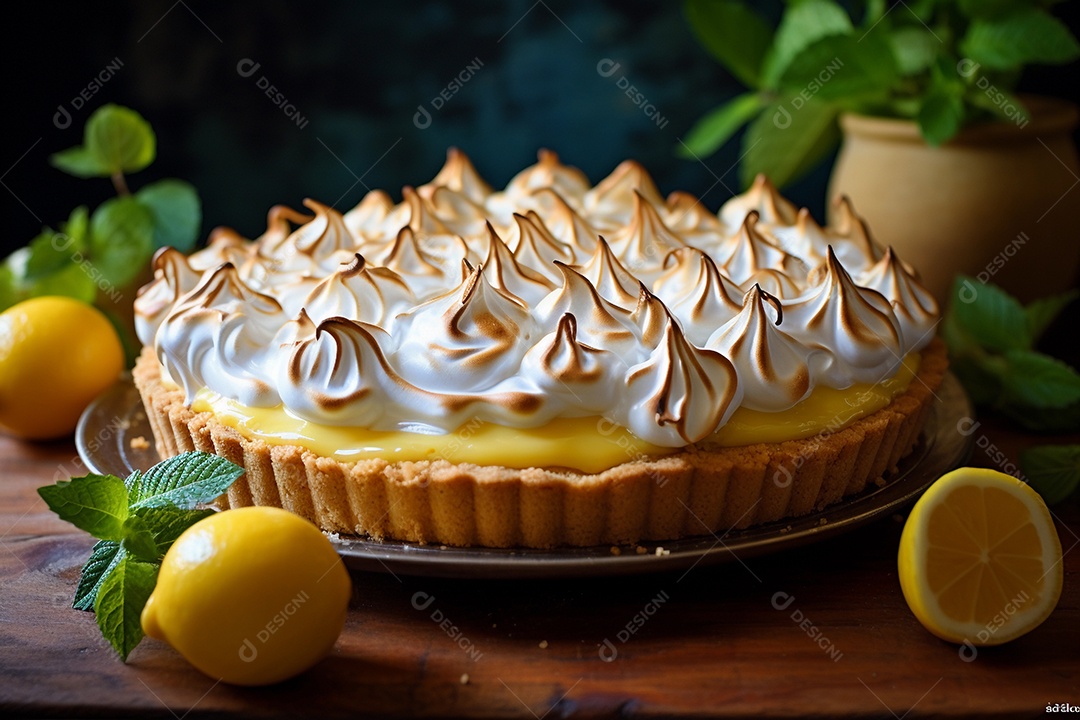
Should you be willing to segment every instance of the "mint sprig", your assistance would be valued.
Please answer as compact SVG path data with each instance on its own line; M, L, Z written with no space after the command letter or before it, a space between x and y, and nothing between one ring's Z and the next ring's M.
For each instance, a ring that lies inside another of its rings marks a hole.
M1023 473L1032 488L1038 491L1048 505L1053 505L1062 501L1072 495L1080 484L1080 445L1046 445L1029 448L1021 453L1020 462Z
M998 287L961 275L955 281L952 299L942 325L942 334L949 347L952 368L977 405L1000 412L1030 430L1041 432L1066 432L1080 427L1080 372L1063 362L1035 349L1036 344L1053 319L1078 296L1075 291L1039 300L1025 306Z
M215 512L196 506L217 499L244 472L242 468L218 456L200 452L190 452L163 461L144 473L135 472L125 480L112 475L87 475L40 488L38 493L59 517L99 539L83 569L73 602L74 609L95 611L100 631L124 661L143 636L139 620L141 612L154 587L162 558L177 538L190 526Z
M168 245L187 253L194 248L201 223L201 204L193 186L180 180L167 179L147 184L132 195L125 175L146 169L156 157L156 137L148 122L134 110L108 103L91 114L85 128L83 144L51 155L51 162L58 169L81 178L110 178L117 194L92 211L84 205L74 209L58 231L46 226L31 242L0 263L0 311L19 301L44 295L63 295L93 304L102 292L112 296L132 283L147 265L155 250Z

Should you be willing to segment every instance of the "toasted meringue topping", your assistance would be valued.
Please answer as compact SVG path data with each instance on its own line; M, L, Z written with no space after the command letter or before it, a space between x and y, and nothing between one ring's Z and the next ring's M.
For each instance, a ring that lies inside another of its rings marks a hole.
M781 301L755 285L746 295L741 313L716 330L705 345L731 359L735 367L744 392L742 405L751 409L772 412L789 408L807 396L811 389L810 374L807 359L812 354L811 350L781 329L783 314ZM769 313L769 305L775 314Z
M473 418L516 427L535 427L558 417L602 416L652 443L675 448L707 438L741 405L769 413L793 406L818 385L841 388L894 375L904 354L925 346L937 320L937 304L892 250L881 252L846 200L840 201L834 226L822 227L781 197L764 177L713 215L694 196L675 192L665 201L642 166L627 160L593 188L582 173L546 150L501 191L493 191L463 153L452 148L439 175L416 190L406 187L397 205L384 191L371 191L348 213L308 200L309 216L278 205L269 212L266 232L251 242L225 229L214 230L209 246L187 258L166 248L154 260L155 277L136 300L136 330L191 402L202 388L251 406L283 405L293 416L316 424L448 433Z
M702 346L717 327L739 313L742 308L742 291L730 280L721 273L710 256L695 248L685 247L671 252L664 262L669 267L654 285L654 291L681 322L689 340Z
M834 387L845 387L855 382L877 382L892 373L882 373L882 367L889 368L902 359L902 340L899 324L888 300L879 292L856 285L830 248L824 277L820 285L802 299L784 306L787 331L809 346L822 349L829 358L820 368L823 377Z
M721 208L719 214L721 221L732 231L738 228L751 212L756 212L763 222L769 226L775 225L788 226L795 224L797 213L796 207L781 196L773 184L766 176L759 174L748 191L727 201Z
M890 246L879 261L859 277L859 285L879 292L890 302L900 326L905 352L922 346L931 335L938 321L939 311L937 303L930 292L916 281Z
M592 284L602 297L625 309L635 308L638 297L638 280L617 258L604 238L599 236L593 254L586 263L573 267Z

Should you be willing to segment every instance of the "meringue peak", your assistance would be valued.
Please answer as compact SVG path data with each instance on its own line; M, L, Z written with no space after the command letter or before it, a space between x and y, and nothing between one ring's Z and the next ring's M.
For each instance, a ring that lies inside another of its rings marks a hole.
M621 163L603 180L585 194L584 203L585 210L602 215L610 215L612 219L621 224L627 221L633 211L631 207L635 194L642 195L648 203L657 206L663 206L664 202L652 178L641 164L633 160L626 160Z
M445 188L460 193L473 202L481 203L492 193L492 189L477 171L470 158L456 147L450 147L447 152L447 157L445 163L437 175L426 185L419 187L420 194L430 196L439 188Z
M628 309L638 302L638 288L640 282L617 258L607 242L602 236L598 236L597 243L592 254L585 264L571 266L587 279L602 296L619 306Z
M747 192L728 201L722 206L719 214L722 222L729 228L740 226L751 211L756 211L765 223L772 225L792 225L796 220L796 209L794 205L782 197L770 180L764 174L758 174L751 187Z
M555 288L554 284L543 275L519 263L513 252L502 240L490 222L486 225L488 233L488 249L483 261L492 285L523 304L529 306L539 301Z
M790 275L805 277L807 272L805 263L771 242L756 229L759 219L758 211L751 211L744 219L737 233L726 241L729 253L722 265L724 273L736 283L741 285L763 270L774 270Z
M612 235L610 243L611 249L617 256L624 258L631 269L640 276L654 276L661 271L665 257L672 251L685 246L684 242L665 225L659 214L642 193L635 189L633 193L633 211L630 223L626 227Z
M425 275L430 276L443 276L443 271L427 254L419 245L415 232L410 226L405 226L399 231L393 244L387 256L383 262L384 266L393 270L403 276Z
M739 405L771 411L789 407L814 385L841 388L895 374L902 356L926 345L937 320L937 306L893 250L878 249L846 200L840 200L833 225L821 227L806 210L795 210L764 177L713 214L697 197L678 191L663 199L649 174L636 161L623 162L595 186L548 150L500 191L492 191L465 154L451 147L437 176L419 188L403 187L400 203L376 189L345 214L318 202L305 201L307 215L280 205L270 211L265 232L251 242L233 231L215 229L208 246L185 258L172 249L155 256L155 280L136 299L136 328L189 399L203 387L254 407L280 406L310 423L422 432L450 432L472 418L515 427L535 427L558 417L604 416L651 443L675 447L706 438Z

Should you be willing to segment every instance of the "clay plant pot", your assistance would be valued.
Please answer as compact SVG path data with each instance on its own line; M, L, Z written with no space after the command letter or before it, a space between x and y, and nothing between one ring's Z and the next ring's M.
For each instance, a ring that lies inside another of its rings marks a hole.
M927 145L912 121L847 114L841 117L843 144L831 178L828 197L849 196L857 212L866 218L877 242L894 247L900 257L918 269L924 282L939 301L946 301L955 275L960 272L1000 285L1024 301L1074 286L1080 264L1080 180L1076 148L1070 136L1079 119L1076 106L1062 101L1030 97L1023 99L1031 117L1026 121L994 123L968 127L940 148Z

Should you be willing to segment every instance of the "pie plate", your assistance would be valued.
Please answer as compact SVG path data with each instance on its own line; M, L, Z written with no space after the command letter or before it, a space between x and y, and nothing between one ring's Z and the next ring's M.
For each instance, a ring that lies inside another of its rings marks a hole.
M436 546L331 534L330 538L350 569L432 577L490 578L539 578L616 575L685 570L692 566L733 561L771 553L829 538L891 513L909 504L942 474L963 464L969 458L974 437L961 431L962 420L973 417L972 404L957 379L950 372L940 387L918 444L881 486L872 485L867 491L808 515L753 527L673 541L649 542L615 548L609 545L581 548L560 548L548 550ZM84 412L76 430L76 443L81 457L91 472L126 476L135 470L145 470L161 460L154 447L152 431L137 391L129 376L98 397Z

